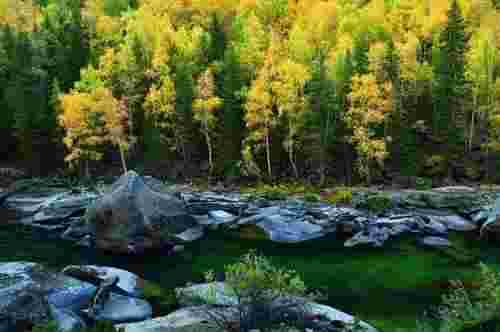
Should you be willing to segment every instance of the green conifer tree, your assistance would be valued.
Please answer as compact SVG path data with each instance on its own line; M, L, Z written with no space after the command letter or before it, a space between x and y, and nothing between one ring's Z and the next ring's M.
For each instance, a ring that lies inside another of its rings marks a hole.
M226 161L224 167L226 173L230 173L237 162L241 160L241 155L242 143L244 136L244 113L242 96L241 91L245 85L238 55L234 48L231 47L227 49L221 74L222 82L221 96L224 100L222 113L223 119L222 123L223 127L223 141L221 145L225 151L221 154Z
M465 56L467 49L467 36L465 23L457 1L454 0L448 12L448 20L440 36L440 51L434 68L436 80L434 92L434 128L436 136L446 142L448 159L457 157L462 158L465 150L466 120L465 117L465 101L467 94L467 84L465 76Z

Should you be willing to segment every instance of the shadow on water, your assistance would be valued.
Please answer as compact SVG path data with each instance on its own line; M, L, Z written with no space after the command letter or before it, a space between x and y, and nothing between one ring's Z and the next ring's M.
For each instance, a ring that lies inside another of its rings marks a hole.
M441 285L451 279L474 279L477 275L477 267L460 265L432 250L426 250L416 247L413 238L397 241L382 249L366 248L344 248L342 243L334 235L301 244L289 245L280 245L266 241L242 240L224 234L211 232L203 239L187 245L185 252L177 256L171 256L158 252L151 252L141 257L119 256L96 252L91 249L74 247L71 243L59 240L57 234L35 230L25 226L6 224L0 226L0 261L30 261L42 263L58 269L71 264L91 264L111 266L127 269L166 288L183 286L188 282L199 282L203 280L203 273L208 270L222 271L225 265L236 262L241 255L256 247L259 253L269 256L274 263L293 269L299 272L308 286L322 291L327 297L325 303L370 321L383 321L392 320L405 322L406 327L414 325L415 319L431 306L437 305L444 290ZM498 267L499 248L491 248L486 258Z

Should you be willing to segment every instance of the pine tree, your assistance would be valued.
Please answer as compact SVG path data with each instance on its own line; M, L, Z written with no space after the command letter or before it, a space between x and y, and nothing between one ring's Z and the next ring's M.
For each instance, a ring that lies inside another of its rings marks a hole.
M405 176L416 176L416 142L415 131L413 128L414 120L410 113L410 110L406 108L403 102L402 82L400 75L400 57L398 52L395 48L394 42L390 40L387 47L386 60L385 62L387 66L386 70L388 77L392 84L393 102L392 124L395 129L395 134L399 137L393 137L393 144L399 144L399 161L401 174Z
M467 84L465 74L465 67L466 61L465 57L467 50L467 38L465 22L459 7L458 2L454 0L448 12L448 20L440 37L441 48L439 60L435 69L437 89L436 90L435 107L434 111L435 115L435 128L438 135L447 140L448 150L451 154L456 153L463 155L466 130L465 107L464 107L467 94Z
M312 66L312 76L307 89L310 97L312 113L312 125L319 129L319 139L320 183L324 184L326 175L325 172L328 159L328 153L329 149L333 143L336 132L338 117L339 105L335 103L336 98L335 93L335 87L334 83L328 76L325 50L320 49Z
M193 143L191 139L195 131L195 127L193 119L193 113L192 106L194 98L194 92L195 85L193 79L193 70L191 64L182 63L178 63L175 67L174 81L176 98L175 103L175 110L182 126L181 135L179 138L182 151L181 151L184 161L189 161L193 152L192 145Z
M223 108L223 118L222 122L223 128L223 143L221 144L224 150L222 154L226 163L225 167L228 172L241 158L242 143L244 136L244 110L243 108L244 102L241 97L241 91L245 85L242 75L242 70L239 61L239 57L233 47L227 49L221 75L223 80L221 96L224 101Z

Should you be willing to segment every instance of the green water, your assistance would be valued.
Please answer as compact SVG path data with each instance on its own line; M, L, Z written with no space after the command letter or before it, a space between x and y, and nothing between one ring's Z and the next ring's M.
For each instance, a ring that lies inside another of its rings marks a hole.
M436 251L416 247L414 240L410 238L391 243L384 249L342 248L342 241L331 237L300 245L286 246L271 243L237 239L213 232L204 239L188 245L185 253L180 257L172 257L155 254L135 258L97 254L92 250L76 248L71 244L21 226L3 225L0 229L0 260L5 261L21 260L39 262L55 268L60 268L70 264L94 264L120 267L136 273L146 279L158 282L164 288L183 286L187 282L202 282L203 273L210 269L220 272L226 264L235 262L241 255L253 248L271 258L274 263L295 269L300 273L308 286L321 290L328 296L324 302L339 309L355 315L377 327L381 331L414 331L416 318L432 307L439 304L443 289L440 285L451 279L476 280L478 270L474 263L460 261ZM463 250L500 270L500 248L484 245L473 239L467 240L460 234L454 234L450 239Z

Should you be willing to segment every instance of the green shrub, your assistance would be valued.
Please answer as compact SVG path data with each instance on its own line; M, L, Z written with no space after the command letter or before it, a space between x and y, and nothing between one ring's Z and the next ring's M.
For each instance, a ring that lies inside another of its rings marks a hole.
M178 306L177 298L173 289L164 289L159 285L153 282L145 280L144 283L144 297L152 306L156 310L158 315L166 314L175 310Z
M320 201L320 196L318 194L309 192L307 193L305 193L303 197L304 201L309 202L316 202Z
M371 212L376 213L380 213L392 207L392 201L390 197L384 194L374 193L375 194L370 194L363 200L357 203L356 208L363 208Z
M467 290L461 281L452 281L453 289L442 297L442 302L437 311L438 323L439 327L437 328L428 320L420 321L417 327L417 332L430 332L438 330L440 332L458 332L495 331L497 321L500 317L500 274L492 270L487 266L479 263L480 271L479 289Z
M417 177L415 183L417 191L418 190L428 190L432 189L432 179L424 177Z
M444 156L438 155L433 155L425 159L424 164L424 172L426 176L432 177L445 175L447 170L446 169L446 160Z
M332 204L351 204L353 198L353 194L351 189L347 188L339 188L334 192L330 194L328 194L325 198L326 201Z

